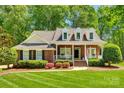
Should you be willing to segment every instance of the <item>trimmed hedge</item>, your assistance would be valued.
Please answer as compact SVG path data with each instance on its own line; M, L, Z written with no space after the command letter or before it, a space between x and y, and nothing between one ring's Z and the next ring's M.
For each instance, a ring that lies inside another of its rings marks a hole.
M63 64L62 62L62 67L65 68L69 68L70 67L70 63L68 62L64 62Z
M62 68L62 63L61 62L57 62L55 65L56 68Z
M60 61L62 60L58 60L58 62L57 60L55 64L58 63L63 63L67 62L71 65L69 66L73 66L73 62L67 60L66 62L66 60Z
M121 61L122 61L122 54L120 49L119 46L118 46L114 44L107 44L104 46L103 57L104 61L107 62L117 63Z
M103 60L102 59L90 58L92 59L88 59L89 66L104 66L105 65Z
M45 66L48 62L47 60L19 60L17 64L13 66L16 68L44 68Z

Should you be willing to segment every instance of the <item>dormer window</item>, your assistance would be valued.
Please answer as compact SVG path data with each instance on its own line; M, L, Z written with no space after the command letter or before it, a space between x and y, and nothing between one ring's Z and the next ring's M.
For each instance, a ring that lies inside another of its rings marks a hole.
M81 33L80 28L77 28L75 35L75 39L77 40L81 40Z
M67 32L64 32L64 40L67 40Z
M66 29L64 29L63 32L62 36L62 40L67 40L68 38L68 33Z
M93 32L90 32L89 35L89 39L92 40L93 40L94 36L93 38Z
M76 35L77 39L80 40L80 32L77 32Z

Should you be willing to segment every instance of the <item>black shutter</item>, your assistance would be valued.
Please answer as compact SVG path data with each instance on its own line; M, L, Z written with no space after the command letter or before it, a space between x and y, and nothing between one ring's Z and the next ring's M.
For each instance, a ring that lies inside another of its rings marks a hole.
M42 52L42 59L45 60L44 55L44 50L40 52Z
M20 58L18 59L23 60L23 50L20 50Z
M36 60L36 50L33 50L33 60Z
M29 50L29 60L32 60L32 50Z

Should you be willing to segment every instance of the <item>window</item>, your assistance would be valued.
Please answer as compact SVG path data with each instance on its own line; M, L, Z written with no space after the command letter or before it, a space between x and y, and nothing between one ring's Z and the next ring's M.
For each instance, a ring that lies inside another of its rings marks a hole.
M96 49L92 48L94 49L91 49L91 57L94 58L96 57Z
M77 40L80 40L80 32L77 32L76 34Z
M23 53L23 60L29 60L29 51L28 50L24 50Z
M31 60L35 60L36 58L36 51L34 50L30 50L29 53L29 59Z
M60 48L60 55L71 55L71 48Z
M96 48L88 48L88 58L96 58Z
M60 58L64 59L67 58L65 59L70 59L71 57L71 48L60 48Z
M42 51L36 51L36 60L42 60Z
M67 32L64 32L64 40L67 40Z
M90 35L90 40L94 39L93 38L93 32L91 32Z

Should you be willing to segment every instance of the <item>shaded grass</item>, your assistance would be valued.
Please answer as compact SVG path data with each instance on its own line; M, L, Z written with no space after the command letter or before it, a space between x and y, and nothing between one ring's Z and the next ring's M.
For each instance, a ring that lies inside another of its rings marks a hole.
M122 62L117 63L119 64L112 64L112 66L119 66L124 67L124 61Z
M30 72L20 73L16 73L5 75L0 77L0 86L1 88L5 87L9 87L14 88L12 87L27 88L87 88L91 87L96 88L106 87L104 88L114 87L112 88L116 87L120 88L121 86L123 89L124 85L124 72L123 70L121 71L72 71L54 72Z

